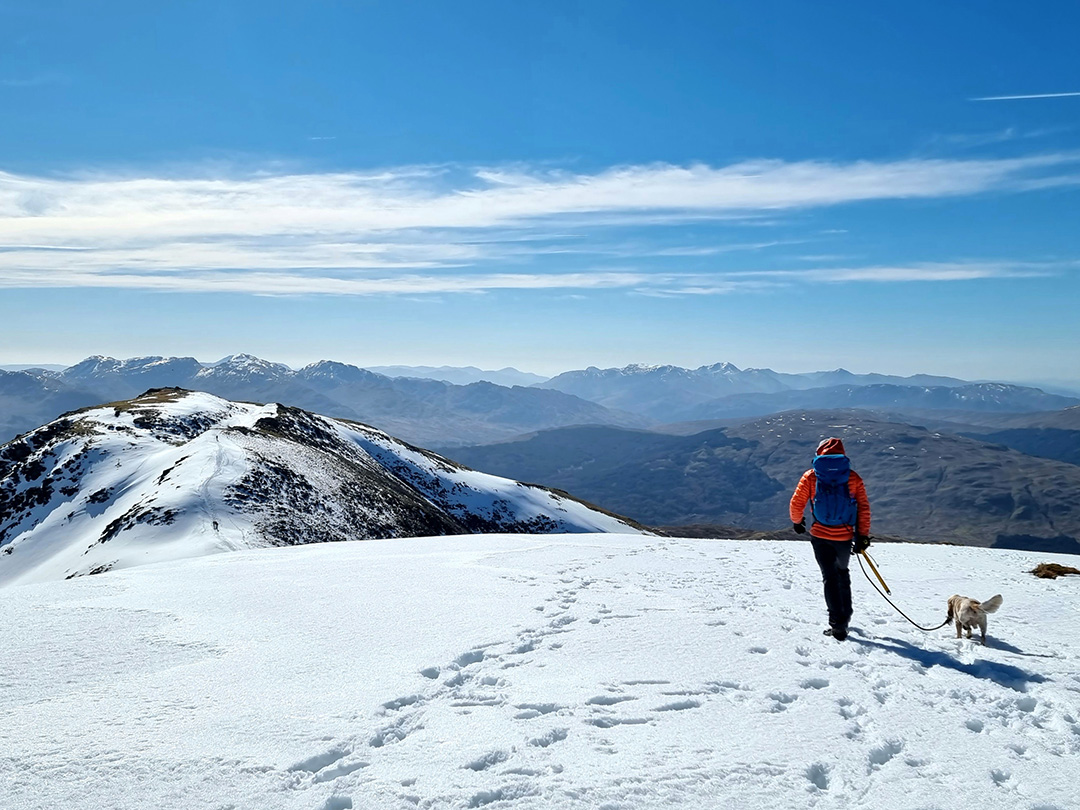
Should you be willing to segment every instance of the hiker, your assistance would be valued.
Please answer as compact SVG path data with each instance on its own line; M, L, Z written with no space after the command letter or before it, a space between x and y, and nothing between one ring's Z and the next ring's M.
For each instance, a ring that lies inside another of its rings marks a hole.
M822 574L830 627L824 633L838 640L845 640L852 611L849 559L853 549L857 554L870 546L870 508L863 481L851 468L841 438L827 438L818 445L812 468L803 474L790 501L790 518L797 535L807 532L804 515L805 505L810 504L813 521L809 530L812 547Z

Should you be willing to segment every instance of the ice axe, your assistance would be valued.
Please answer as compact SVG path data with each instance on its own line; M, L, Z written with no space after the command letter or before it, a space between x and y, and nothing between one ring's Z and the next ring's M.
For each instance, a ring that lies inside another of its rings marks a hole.
M887 585L865 549L864 549L859 552L869 565L874 574L882 586L887 595L891 595L891 591Z
M934 627L925 627L919 624L912 619L887 597L891 592L868 553L864 549L858 552L860 567L869 582L890 605L911 624L923 631L930 632L941 628L951 621L951 613L947 615L945 620L940 624ZM870 578L862 564L864 558L884 590L879 589Z

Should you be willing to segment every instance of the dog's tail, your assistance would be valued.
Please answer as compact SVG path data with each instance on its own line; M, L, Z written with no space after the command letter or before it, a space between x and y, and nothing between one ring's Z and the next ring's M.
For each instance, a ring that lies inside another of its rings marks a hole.
M998 610L1002 603L1002 596L998 594L980 604L981 610L987 613L992 613Z

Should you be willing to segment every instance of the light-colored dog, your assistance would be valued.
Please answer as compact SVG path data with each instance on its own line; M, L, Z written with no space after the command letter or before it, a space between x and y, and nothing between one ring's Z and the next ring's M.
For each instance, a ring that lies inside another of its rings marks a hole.
M1002 595L996 595L983 603L976 600L958 595L953 595L948 600L948 620L955 622L957 638L961 638L961 632L964 627L967 631L966 637L971 639L973 630L976 626L980 628L982 645L986 645L987 614L997 611L1002 603Z

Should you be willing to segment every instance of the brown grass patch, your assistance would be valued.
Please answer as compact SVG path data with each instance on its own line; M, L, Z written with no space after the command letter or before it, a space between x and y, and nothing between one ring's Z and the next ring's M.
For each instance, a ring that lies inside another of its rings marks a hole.
M1031 571L1036 577L1052 579L1062 576L1074 574L1080 576L1080 569L1069 566L1065 566L1055 563L1041 563Z

